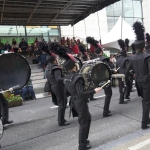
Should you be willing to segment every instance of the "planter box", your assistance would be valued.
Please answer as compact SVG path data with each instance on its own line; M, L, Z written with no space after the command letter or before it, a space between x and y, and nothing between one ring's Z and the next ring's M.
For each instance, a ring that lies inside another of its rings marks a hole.
M8 101L8 104L9 108L23 105L23 100L21 99L13 101Z

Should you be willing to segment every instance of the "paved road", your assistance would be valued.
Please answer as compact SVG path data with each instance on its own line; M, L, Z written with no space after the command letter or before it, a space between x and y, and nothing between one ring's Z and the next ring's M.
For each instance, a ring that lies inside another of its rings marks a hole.
M2 145L2 150L77 150L78 144L78 125L77 118L69 118L69 109L66 110L66 120L70 121L71 125L66 127L59 127L57 124L57 108L53 107L51 102L51 98L45 98L43 99L39 99L35 101L29 101L25 102L23 106L16 107L10 109L10 119L14 120L14 124L8 126L8 128L4 133L3 137L0 141ZM141 103L141 99L137 97L137 93L132 91L131 96L131 100L128 104L124 104L120 105L119 100L118 88L113 88L113 95L110 107L110 109L113 113L113 117L103 118L102 114L103 110L104 97L99 99L95 101L91 101L89 104L90 111L92 116L92 121L89 139L91 140L92 148L94 150L109 150L115 148L117 148L113 150L126 150L118 147L138 138L150 134L150 129L143 131L140 129L141 123L142 107ZM104 95L103 91L98 95Z

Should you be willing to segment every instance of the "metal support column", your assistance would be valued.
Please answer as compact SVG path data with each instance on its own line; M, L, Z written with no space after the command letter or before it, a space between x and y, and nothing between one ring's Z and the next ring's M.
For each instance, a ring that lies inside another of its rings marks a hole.
M59 38L59 42L61 42L61 29L59 25L58 28L58 32L59 36L58 34Z
M85 30L85 39L87 37L86 30L86 25L85 20L84 18L84 22Z
M74 30L74 24L73 27L73 37L75 37Z
M18 28L16 24L17 37L17 43L21 42L19 40L18 32Z
M25 32L25 39L28 44L28 40L27 33L26 26L24 26Z
M49 34L49 30L47 33L48 37L48 41L46 42L49 42L50 38Z
M97 11L98 24L99 30L99 40L101 40L101 36L100 27L99 16Z
M122 14L121 27L121 40L122 38L122 33L123 25L124 13L124 1L122 0Z

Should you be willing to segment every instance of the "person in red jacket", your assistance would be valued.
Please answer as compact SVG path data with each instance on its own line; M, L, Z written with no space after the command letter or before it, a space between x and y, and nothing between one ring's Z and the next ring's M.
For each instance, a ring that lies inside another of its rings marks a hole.
M80 52L80 51L77 44L74 42L72 42L72 50L74 54L79 54Z

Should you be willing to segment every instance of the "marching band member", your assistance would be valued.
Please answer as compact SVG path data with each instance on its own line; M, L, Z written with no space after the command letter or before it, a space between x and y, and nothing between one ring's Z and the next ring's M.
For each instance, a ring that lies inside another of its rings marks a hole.
M62 70L58 65L58 63L55 54L51 53L48 49L48 48L47 44L43 42L44 43L39 43L40 46L43 51L47 52L48 55L46 59L47 63L47 67L46 76L50 85L51 90L52 100L55 105L58 105L58 125L61 126L65 126L71 124L65 120L65 111L66 107L67 99L65 92L65 88L63 82ZM51 50L52 48L52 43L51 45Z
M4 95L0 93L0 117L2 117L2 121L3 125L8 124L14 123L13 122L12 120L9 120L9 113L8 102L4 96L2 96ZM5 127L4 129L6 129Z
M88 139L89 132L90 128L91 121L91 117L87 103L88 103L88 97L93 94L98 92L102 89L101 88L97 88L93 90L89 91L84 91L84 79L80 75L75 72L77 72L79 67L78 66L76 59L70 54L68 54L66 50L59 45L57 45L55 44L53 51L61 57L65 58L66 60L63 65L64 68L70 72L64 79L64 83L66 88L68 92L71 96L71 107L75 112L76 110L76 115L73 117L78 116L78 121L80 126L79 129L79 150L83 150L90 149L91 147L90 142Z
M110 110L109 109L111 99L112 95L112 88L110 83L109 85L104 88L105 96L106 94L105 99L104 106L103 117L107 117L112 116L112 114ZM97 43L99 42L94 39L90 37L87 37L86 39L87 43L88 43L94 46L95 48L95 52L97 55L99 59L100 57L100 61L102 61L108 65L109 58L107 58L104 56L103 55L103 47L99 44ZM116 70L111 70L112 73L116 73Z
M150 121L149 117L150 95L150 55L144 52L145 44L145 39L144 35L145 29L143 25L139 22L138 21L133 24L133 29L136 35L136 39L134 43L134 46L136 50L136 54L134 56L130 57L129 62L130 60L128 67L126 71L126 74L129 74L129 72L132 68L135 73L135 78L138 95L142 97L142 109L143 107L142 117L141 128L144 129L150 128L149 127L148 125Z
M118 43L121 49L122 49L120 53L121 53L121 56L117 59L116 66L118 69L119 67L118 73L121 74L125 74L125 71L129 62L129 60L127 56L126 46L124 41L120 39L119 41L118 39ZM118 78L119 86L120 97L119 100L119 104L127 104L127 101L124 101L124 98L129 99L130 99L129 96L130 91L129 84L128 76L126 74L125 78L126 86L126 91L125 90L125 86L124 79L122 78ZM126 94L124 93L126 92ZM125 94L125 98L124 96Z

